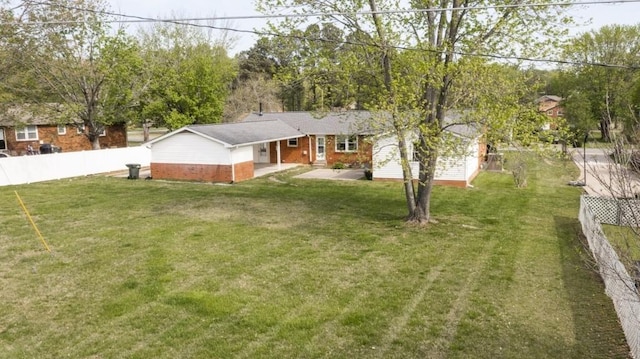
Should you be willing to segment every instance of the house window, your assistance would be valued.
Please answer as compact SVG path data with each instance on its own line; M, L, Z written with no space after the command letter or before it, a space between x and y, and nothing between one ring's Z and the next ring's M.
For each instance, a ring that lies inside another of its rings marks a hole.
M57 131L58 135L65 135L66 133L66 125L58 125L57 127Z
M356 152L358 148L357 141L357 136L338 135L336 137L336 141L335 152Z
M553 115L553 110L548 110L547 113L547 115Z
M563 116L563 110L559 109L557 113L557 116Z
M298 147L298 138L291 138L293 139L288 139L287 144L288 147Z
M36 125L29 125L22 128L16 129L16 140L21 141L38 140L38 136L37 127Z

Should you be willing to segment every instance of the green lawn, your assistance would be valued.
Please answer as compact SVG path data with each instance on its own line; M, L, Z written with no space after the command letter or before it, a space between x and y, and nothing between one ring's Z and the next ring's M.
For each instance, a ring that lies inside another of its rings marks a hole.
M530 169L529 188L516 190L509 174L482 173L471 189L435 188L432 209L438 222L425 229L404 225L405 207L401 184L364 181L340 182L292 179L290 173L233 185L176 183L96 177L0 188L0 358L13 358L507 358L626 358L628 351L612 305L597 275L586 267L578 233L579 190L566 185L572 165L548 164ZM17 189L54 254L46 253L19 206L13 190Z

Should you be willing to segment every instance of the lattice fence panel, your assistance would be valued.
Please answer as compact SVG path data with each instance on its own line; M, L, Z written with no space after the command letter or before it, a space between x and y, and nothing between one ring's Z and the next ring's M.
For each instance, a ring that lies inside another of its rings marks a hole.
M586 203L597 218L600 223L616 225L631 226L639 227L640 222L640 200L636 199L624 199L608 198L588 196L582 196L582 200Z
M587 204L592 212L597 218L600 223L610 224L614 225L618 225L619 221L618 200L613 198L609 198L586 196L582 196L583 201Z

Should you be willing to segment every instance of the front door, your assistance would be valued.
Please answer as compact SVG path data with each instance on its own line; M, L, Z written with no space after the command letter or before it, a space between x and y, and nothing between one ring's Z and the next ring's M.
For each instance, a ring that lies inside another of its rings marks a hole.
M325 145L325 137L323 136L317 136L316 139L316 161L324 161L326 160L325 153L326 146Z
M6 150L6 143L4 135L4 129L2 128L0 128L0 151L2 150Z
M257 163L269 163L270 161L269 150L269 143L262 143L258 145L254 145L254 162Z

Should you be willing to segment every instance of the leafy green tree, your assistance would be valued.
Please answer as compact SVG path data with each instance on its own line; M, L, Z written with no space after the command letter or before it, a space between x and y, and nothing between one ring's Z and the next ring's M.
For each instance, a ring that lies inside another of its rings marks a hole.
M164 24L155 27L149 32L141 34L141 44L143 55L148 71L145 76L148 83L140 105L140 119L152 121L156 126L163 126L173 129L192 124L218 123L222 121L224 105L237 71L235 62L227 56L226 48L213 42L196 29L183 25L170 25Z
M104 3L96 0L56 0L45 3L34 1L22 1L18 8L22 13L13 15L18 30L14 39L23 49L19 54L21 73L19 80L24 82L22 87L13 86L9 90L22 102L32 103L51 102L61 104L60 121L67 122L71 119L86 136L95 150L100 148L100 135L109 124L126 122L127 118L123 116L132 105L134 99L129 89L135 73L141 66L136 56L136 43L121 31L114 35L108 35ZM22 21L42 23L38 26L29 25L19 26Z
M552 5L545 7L515 7L493 8L486 6L504 4L499 2L448 0L441 1L417 0L408 3L412 12L387 14L381 12L398 9L397 1L375 0L362 1L334 0L309 1L305 0L260 0L257 7L261 10L281 13L285 7L291 13L327 13L320 20L342 25L346 33L356 34L364 53L370 54L380 65L381 70L377 78L383 89L377 98L370 100L368 108L390 114L391 132L397 136L401 160L404 170L404 187L408 210L408 222L424 224L431 220L430 203L438 156L455 146L448 145L447 128L452 125L447 119L447 113L456 110L465 114L458 122L477 124L488 131L507 125L521 106L518 94L513 87L502 85L495 87L496 81L480 82L479 78L486 79L496 70L480 57L486 54L497 56L544 54L543 47L550 45L546 40L560 34L559 23L570 22L569 18L562 15L564 9ZM417 155L420 167L416 186L408 165L410 159L404 134L408 131L418 131ZM305 19L301 17L290 17L271 27L284 33L300 28ZM354 68L343 68L346 73ZM466 93L466 97L454 95ZM358 15L366 10L366 15ZM548 37L537 36L544 33Z
M573 39L565 49L564 54L566 59L583 64L567 68L565 78L571 79L571 92L580 94L580 102L588 100L592 118L597 119L602 139L606 141L611 141L611 126L617 123L629 125L626 129L632 129L633 122L638 112L638 103L634 101L634 92L638 78L637 73L633 68L640 65L640 26L616 25L611 25L581 35ZM613 66L595 66L591 64L615 65Z

